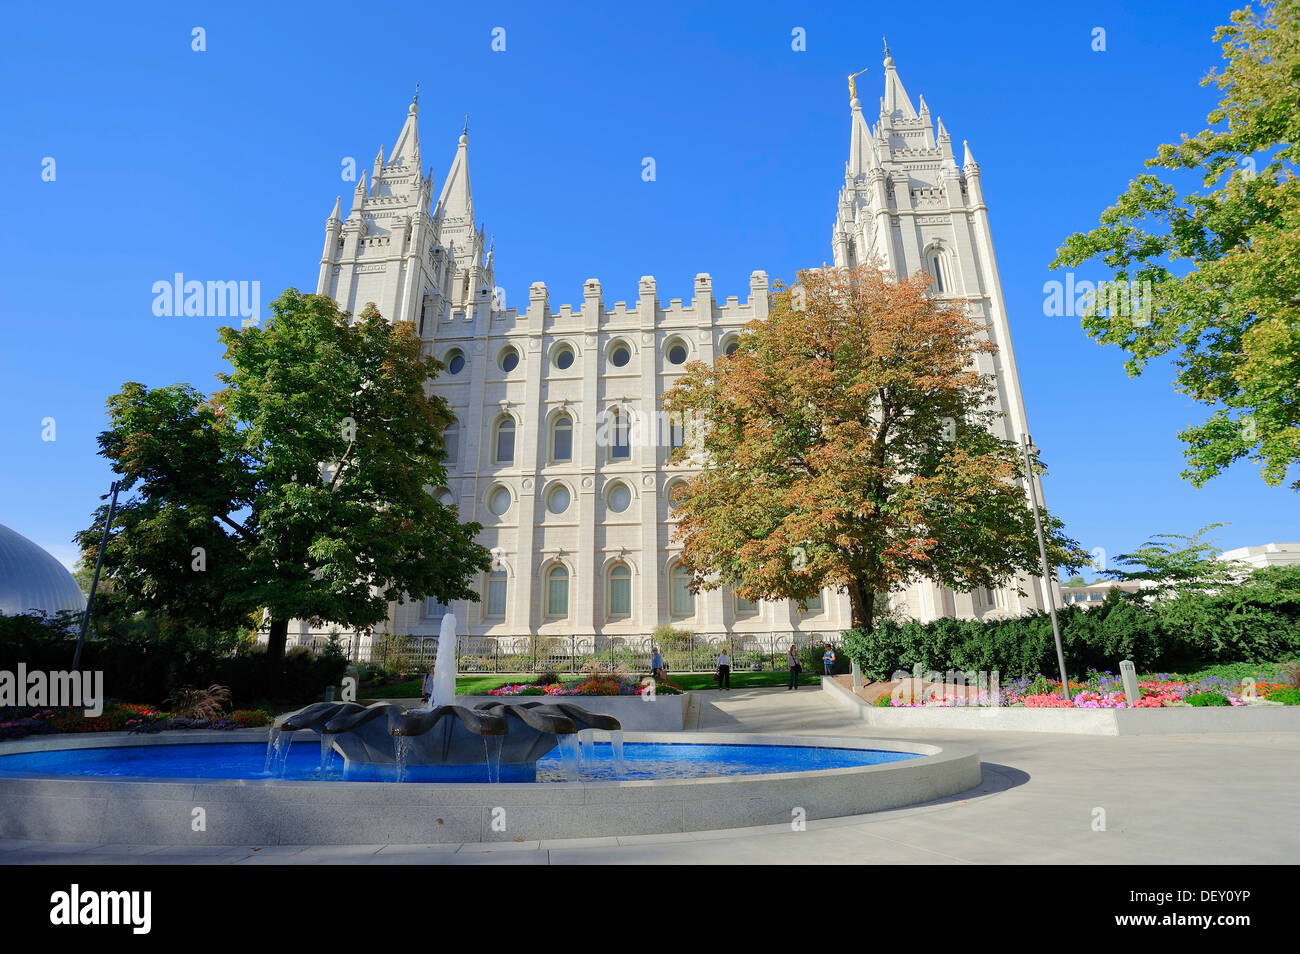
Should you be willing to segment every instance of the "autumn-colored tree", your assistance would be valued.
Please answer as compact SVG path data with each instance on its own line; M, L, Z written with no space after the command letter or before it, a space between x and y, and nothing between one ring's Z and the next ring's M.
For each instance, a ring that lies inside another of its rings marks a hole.
M677 537L696 590L729 586L743 598L808 600L827 587L849 592L854 628L869 630L877 613L876 597L924 576L960 590L1000 585L1017 575L1042 572L1019 445L994 435L993 376L977 370L976 359L996 350L962 303L931 298L929 277L923 274L895 283L869 263L854 270L824 269L801 272L793 288L776 287L768 318L748 325L735 352L710 366L694 361L663 400L668 412L703 421L694 447L683 448L702 468L677 495ZM1062 533L1060 520L1043 514L1052 562L1077 569L1090 557Z
M304 295L290 288L272 304L267 326L220 330L231 370L217 376L226 386L210 398L184 384L150 389L131 381L109 400L110 426L99 438L101 452L123 478L123 496L104 558L114 594L133 611L161 614L181 623L236 627L252 612L264 609L271 619L268 652L280 656L293 617L365 628L385 619L389 602L400 598L477 599L469 580L490 565L490 554L474 540L480 526L460 523L455 510L436 500L431 491L445 481L443 432L453 417L443 397L425 394L427 382L442 366L423 353L410 323L388 323L372 305L353 321L326 296ZM88 553L97 547L106 515L102 506L78 540Z
M1148 289L1147 302L1138 315L1114 314L1114 309L1092 308L1081 323L1090 337L1128 352L1127 371L1136 377L1151 360L1172 353L1177 371L1176 390L1213 409L1208 419L1179 433L1189 465L1182 475L1199 487L1237 460L1255 459L1267 485L1280 485L1300 457L1300 182L1295 173L1300 157L1300 2L1280 0L1256 11L1247 6L1213 34L1222 45L1227 65L1203 79L1223 91L1219 105L1208 117L1209 128L1174 145L1161 145L1147 167L1199 173L1206 191L1180 195L1178 187L1150 173L1137 176L1113 206L1101 213L1099 228L1070 236L1060 248L1052 267L1077 266L1096 257L1113 270L1115 280ZM1300 476L1290 486L1300 491Z

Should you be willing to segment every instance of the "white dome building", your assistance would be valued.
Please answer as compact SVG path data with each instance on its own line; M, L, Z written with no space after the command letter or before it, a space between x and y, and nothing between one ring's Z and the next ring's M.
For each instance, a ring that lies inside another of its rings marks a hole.
M4 525L0 525L0 615L18 615L34 612L53 614L62 611L85 611L85 600L75 579L57 559L34 542Z

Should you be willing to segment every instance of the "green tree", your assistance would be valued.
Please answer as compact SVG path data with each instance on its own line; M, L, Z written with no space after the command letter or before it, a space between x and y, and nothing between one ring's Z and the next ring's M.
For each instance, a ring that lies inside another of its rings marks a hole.
M678 454L701 453L702 472L690 479L676 501L684 563L697 590L729 586L743 598L808 600L827 587L848 591L854 629L871 629L879 596L924 576L960 590L1001 585L1016 575L1041 573L1033 516L1026 496L1020 447L994 433L1002 427L991 407L994 378L976 369L976 358L996 349L961 304L930 298L924 273L898 283L886 279L874 264L856 268L801 271L796 287L775 292L767 320L749 325L735 353L710 367L695 361L663 400L669 413L700 422L698 444ZM1077 569L1089 556L1061 532L1061 521L1046 513L1044 520L1052 563Z
M1176 390L1213 409L1209 418L1180 432L1188 467L1182 474L1198 487L1243 457L1255 460L1267 485L1280 485L1300 458L1300 186L1295 171L1300 154L1300 2L1284 0L1238 11L1213 36L1221 42L1227 65L1202 80L1222 90L1220 104L1208 117L1209 128L1174 145L1161 145L1147 167L1199 173L1205 190L1180 195L1179 188L1151 173L1137 176L1113 206L1102 212L1099 228L1069 236L1059 250L1052 267L1076 266L1098 257L1114 272L1114 281L1133 282L1150 290L1139 321L1104 307L1092 307L1081 324L1091 338L1126 350L1128 374L1138 376L1152 359L1173 354ZM1300 491L1300 477L1290 487Z
M269 653L281 657L292 618L366 628L386 618L388 602L402 598L477 599L467 581L490 564L489 552L474 540L480 526L460 523L455 510L440 503L430 492L446 480L442 433L453 417L443 398L426 394L426 384L442 367L422 350L410 323L389 324L371 305L354 321L330 299L289 289L273 304L267 326L220 330L231 370L217 375L226 387L208 398L184 383L152 389L131 381L109 400L110 427L99 437L100 450L123 480L123 492L104 562L115 594L130 610L158 613L185 625L239 627L249 614L263 609L270 618ZM77 540L87 554L97 547L107 510L102 506Z
M1113 560L1116 565L1133 569L1109 569L1102 572L1109 578L1126 582L1145 582L1150 586L1136 595L1141 599L1148 597L1163 599L1217 590L1241 579L1244 570L1231 562L1218 559L1219 550L1215 541L1205 537L1207 533L1225 524L1215 523L1201 528L1191 535L1175 534L1158 534L1131 553L1121 554Z

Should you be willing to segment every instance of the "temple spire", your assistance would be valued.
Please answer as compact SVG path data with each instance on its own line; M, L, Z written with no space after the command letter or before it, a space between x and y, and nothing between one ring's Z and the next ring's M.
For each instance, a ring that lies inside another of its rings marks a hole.
M421 166L418 127L418 84L415 96L408 109L408 114L396 143L388 159L388 166L410 166L418 173Z
M883 65L885 70L885 85L882 106L882 115L891 120L919 118L901 81L895 68L893 56L889 54L886 43Z
M468 140L468 117L458 143L457 152L446 178L434 212L435 217L447 219L465 219L472 225L474 218L467 148Z

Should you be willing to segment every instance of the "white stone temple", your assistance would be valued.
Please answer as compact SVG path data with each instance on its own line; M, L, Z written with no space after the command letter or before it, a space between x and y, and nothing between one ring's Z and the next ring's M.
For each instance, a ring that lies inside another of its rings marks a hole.
M659 301L654 277L640 278L637 301L605 303L598 279L588 279L576 304L553 305L545 283L532 283L526 309L504 308L495 284L493 251L474 213L466 129L440 191L421 160L416 98L393 148L363 174L345 214L340 200L327 220L317 290L356 314L372 301L388 319L414 322L427 349L447 367L430 387L447 400L458 421L448 432L447 486L437 494L466 520L483 524L480 541L495 552L496 568L476 582L482 601L453 604L462 635L630 636L668 622L702 635L837 632L849 626L848 596L828 590L802 612L791 601L749 603L724 590L691 595L677 562L668 492L693 469L666 463L682 432L657 422L659 402L690 360L711 361L731 348L744 325L768 314L768 275L754 270L745 297L716 298L709 274L696 275L692 300ZM887 54L879 117L869 125L857 96L850 100L850 151L832 235L834 263L852 266L878 254L899 276L924 269L933 274L936 293L971 299L1000 349L980 360L996 375L1004 438L1018 440L1026 421L978 166L967 146L960 167L942 120L934 124L924 97L915 108ZM964 595L923 582L891 597L894 606L919 619L1021 612L1045 605L1042 581L1033 577L1003 589ZM386 628L395 634L436 635L446 608L429 601L393 604ZM826 250L810 247L808 264L823 262ZM305 624L294 624L300 639L309 637Z

